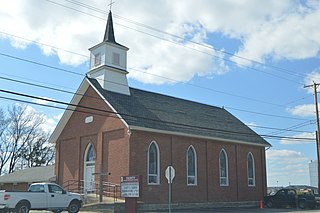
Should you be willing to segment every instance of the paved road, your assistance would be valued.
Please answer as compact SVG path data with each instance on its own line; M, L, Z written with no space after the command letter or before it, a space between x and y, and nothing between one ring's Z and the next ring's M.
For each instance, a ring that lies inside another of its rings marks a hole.
M218 209L211 209L191 210L174 210L171 212L176 213L225 213L320 213L320 210L307 210L287 209L272 209L244 208L226 208L224 209L220 208ZM80 213L113 213L113 211L80 211ZM46 211L30 211L30 213L50 213L52 212ZM142 212L145 213L162 213L160 212ZM167 211L161 211L164 212L169 212ZM68 212L64 212L62 213L66 213Z

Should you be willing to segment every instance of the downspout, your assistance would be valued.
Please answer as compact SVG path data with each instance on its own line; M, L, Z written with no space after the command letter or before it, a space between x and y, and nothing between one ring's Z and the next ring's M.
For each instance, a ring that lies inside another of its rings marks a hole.
M132 131L131 133L131 129L129 125L128 127L127 133L128 137L128 157L129 155L128 162L128 175L132 174L131 173L131 164L130 166L131 162L131 150L130 152L131 146L130 148L131 144L130 142Z

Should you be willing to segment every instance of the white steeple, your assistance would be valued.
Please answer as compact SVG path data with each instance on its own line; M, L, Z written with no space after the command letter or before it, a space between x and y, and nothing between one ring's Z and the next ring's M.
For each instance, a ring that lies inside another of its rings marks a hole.
M88 77L94 78L99 82L103 89L114 92L130 95L130 92L127 79L127 54L128 48L116 42L114 34L112 17L111 10L109 13L103 42L95 46L90 48L90 69L88 73Z

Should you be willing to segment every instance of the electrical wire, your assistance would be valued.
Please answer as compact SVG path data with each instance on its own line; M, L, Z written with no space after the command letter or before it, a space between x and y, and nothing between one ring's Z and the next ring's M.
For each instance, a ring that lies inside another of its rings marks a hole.
M74 74L80 76L85 77L85 74L81 74L76 72L61 68L45 64L31 60L19 57L14 56L0 52L0 56L2 56L25 62L34 64L48 68L57 70L71 74ZM281 106L281 105L252 98L239 95L237 95L230 93L205 87L189 83L185 83L185 84L194 86L195 87L211 91L222 94L238 98L255 102L259 103L266 104L274 106ZM183 82L153 74L152 75L159 77L160 77L181 83L183 83ZM111 82L113 81L111 81L104 79L98 79L104 81ZM117 83L113 82L114 84L124 85L125 84Z
M85 97L96 99L97 99L101 100L95 96L92 96L81 93L75 93L71 91L65 90L47 86L36 84L24 81L14 79L0 76L0 79L17 83L35 87L52 90L54 91L61 92L73 95L73 96L76 95L80 96ZM279 128L269 127L254 125L247 124L247 126L255 127L256 128L269 129L281 131L285 131L283 130L294 132L305 132L307 131L302 131L286 129ZM267 114L263 114L267 116L272 116L274 117L276 115ZM284 117L288 119L292 119L294 118L288 117ZM155 110L156 109L147 108L151 110ZM219 121L223 122L222 120ZM201 113L200 111L199 113Z
M124 28L130 29L149 36L162 40L181 46L183 46L189 49L191 49L198 52L209 55L213 57L227 61L237 65L239 65L255 71L261 72L274 77L291 82L292 83L298 84L303 86L304 84L300 82L289 79L272 73L269 73L253 67L240 64L232 60L209 53L205 51L202 51L184 44L182 43L177 42L158 36L139 30L122 24L116 23L119 26L126 27ZM105 19L98 16L93 15L90 13L85 12L56 2L49 0L45 0L56 5L82 13L86 15L105 20ZM261 65L267 66L267 65L261 62L257 62ZM252 62L255 60L248 59L246 60L251 60ZM297 76L296 72L293 76ZM231 55L236 57L236 55L232 54ZM216 49L210 48L214 51ZM240 58L244 59L246 58L242 57ZM208 48L206 45L204 46ZM274 68L277 66L273 66ZM106 14L106 13L107 12L103 13ZM91 8L86 8L89 9Z
M230 95L230 94L228 94L221 91L214 91L217 92L222 92L223 94ZM66 51L72 53L73 53L73 52L61 49L60 50ZM48 66L48 68L52 68L54 67ZM81 55L82 56L89 58L87 56ZM265 64L260 64L266 66L268 65ZM63 71L67 71L64 69L60 70ZM43 45L45 44L37 43ZM50 46L53 48L54 48L56 47ZM227 54L227 52L223 52L226 54ZM235 55L231 54L233 55L231 56L237 56ZM35 64L39 65L41 64L37 64L37 62ZM25 61L28 62L30 63L30 61ZM159 76L157 77L161 77L163 76ZM191 86L195 86L197 85L193 85ZM208 89L210 88L206 88L204 89ZM59 49L59 48L55 48L57 49ZM235 95L233 94L231 94L231 95ZM247 59L250 60L252 59ZM256 111L255 113L257 114ZM50 0L46 0L48 1ZM50 2L52 2L51 0ZM70 7L69 9L71 9ZM47 46L49 46L48 44ZM254 62L253 60L252 62ZM79 74L78 72L77 74ZM71 91L70 93L72 93ZM241 95L240 97L242 97ZM288 116L287 118L289 118Z
M304 76L297 72L287 69L275 66L260 62L256 60L241 56L224 50L221 50L212 46L208 45L198 42L192 40L188 40L189 43L192 43L203 47L212 50L234 57L250 62L256 64L266 67L270 67L272 68L290 75L304 77ZM136 21L123 17L119 15L113 14L114 17L125 21L144 28L170 36L182 40L186 40L185 38L156 28ZM73 0L65 0L65 1L94 11L106 15L108 14L108 11L97 8L87 4L85 4L81 2ZM53 3L53 1L47 0L48 1ZM64 5L60 4L58 5L62 6ZM69 7L69 9L73 9L71 8Z
M224 130L215 128L211 128L186 124L176 123L177 122L162 121L155 119L151 119L146 117L136 116L131 115L124 113L115 112L108 110L101 109L69 103L64 102L36 96L0 89L0 92L5 93L12 95L20 96L28 98L36 99L40 100L68 106L67 110L76 111L84 113L89 113L102 116L109 116L109 114L121 116L127 116L126 120L127 119L143 119L147 121L151 121L156 122L172 125L185 128L200 129L204 130L215 131L230 134L234 134L250 136L254 137L259 134L255 133L248 133L233 131ZM314 138L300 137L278 136L272 135L268 135L260 134L261 137L266 138L288 139L291 140L299 140L314 141ZM36 103L19 99L10 98L8 97L0 96L3 99L16 101L48 107L59 109L65 109L57 106L52 106L44 104ZM96 112L101 113L105 114L97 114ZM78 107L82 110L77 110ZM69 107L74 107L73 109Z

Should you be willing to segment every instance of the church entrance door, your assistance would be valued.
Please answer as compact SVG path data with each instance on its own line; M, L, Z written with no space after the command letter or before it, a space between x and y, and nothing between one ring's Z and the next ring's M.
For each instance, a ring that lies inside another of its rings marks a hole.
M88 165L87 163L85 170L85 188L86 192L94 192L94 184L95 186L94 179L95 168L94 164L92 165Z
M95 152L93 144L89 144L86 150L85 156L84 169L84 190L87 192L94 192L95 188Z

